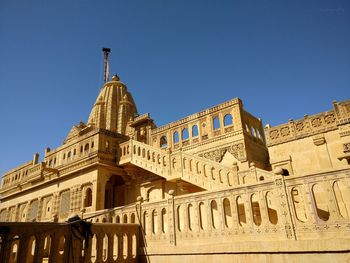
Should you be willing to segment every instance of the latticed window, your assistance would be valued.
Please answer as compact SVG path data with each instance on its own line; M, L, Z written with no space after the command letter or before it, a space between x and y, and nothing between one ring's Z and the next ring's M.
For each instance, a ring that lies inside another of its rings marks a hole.
M31 208L29 217L29 221L34 221L32 220L36 219L38 211L39 203L39 201L37 200L33 201L31 204Z
M7 218L7 213L8 215L7 210L3 210L2 212L1 210L0 216L0 220L1 222L5 222Z
M84 207L88 207L92 205L92 192L91 188L87 188L85 193L84 206Z
M60 210L59 208L60 214L67 213L69 212L70 208L70 192L68 191L61 193L60 204Z

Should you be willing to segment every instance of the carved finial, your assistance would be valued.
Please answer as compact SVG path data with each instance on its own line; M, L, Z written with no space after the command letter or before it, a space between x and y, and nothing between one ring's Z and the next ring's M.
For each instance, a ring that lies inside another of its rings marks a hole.
M119 81L120 79L118 75L116 74L112 77L112 81Z

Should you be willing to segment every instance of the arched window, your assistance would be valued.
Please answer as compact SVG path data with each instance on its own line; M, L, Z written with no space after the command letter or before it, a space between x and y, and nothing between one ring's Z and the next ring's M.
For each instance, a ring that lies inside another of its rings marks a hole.
M158 214L156 210L153 210L152 215L152 232L153 234L157 234L158 232Z
M328 203L330 199L328 192L323 188L321 184L315 184L312 189L315 201L316 208L317 214L320 219L327 222L330 216L330 212L329 208Z
M297 219L302 222L306 222L307 220L307 216L304 201L302 194L300 191L301 190L297 187L293 187L291 190L291 193L293 204Z
M84 148L84 151L88 151L89 149L89 144L87 143Z
M232 115L230 114L226 114L224 117L224 126L232 125L233 124Z
M160 140L160 147L162 148L166 148L167 146L167 138L165 135L161 137Z
M182 140L186 140L190 137L189 136L188 128L184 128L182 131Z
M219 215L218 208L217 204L215 200L212 200L211 203L211 208L212 224L213 228L216 229L218 228L219 220Z
M161 212L161 216L162 226L161 225L162 229L162 232L165 233L167 232L167 213L165 208L163 208Z
M173 134L173 143L175 144L179 142L179 136L177 131L176 130Z
M195 224L193 223L195 223L195 219L194 208L192 204L189 204L188 207L188 227L190 231L193 231L194 229Z
M225 225L227 228L231 228L233 224L232 219L231 207L230 202L228 198L225 198L223 201L224 217L225 215L224 219L225 221Z
M245 208L244 203L241 197L239 195L236 200L237 209L238 213L238 217L239 223L241 226L246 224L247 223L246 218Z
M251 206L253 214L253 220L256 226L257 224L257 226L261 225L262 220L261 215L259 203L258 196L255 194L254 193L251 197Z
M267 192L266 195L266 201L268 212L269 221L273 224L277 224L278 220L277 209L276 198L275 200L274 196L272 192Z
M131 219L130 221L133 225L135 222L135 214L133 213L131 215Z
M259 135L258 130L259 129L255 128L255 137L258 138L259 138Z
M178 229L180 232L184 230L184 213L183 208L180 204L177 208L177 223Z
M193 125L192 128L192 137L197 137L199 135L198 130L198 126L197 125Z
M67 155L67 158L70 158L71 156L71 151L69 151Z
M92 206L92 192L91 188L87 188L85 194L84 203L84 207L87 207Z
M254 127L251 127L251 135L255 137L256 137L256 135Z
M203 231L204 230L207 228L207 221L206 208L204 203L202 202L200 202L199 205L199 219L200 227Z
M220 122L218 117L214 117L216 118L213 118L213 126L214 130L219 129L220 129Z
M256 133L258 138L261 139L262 139L262 137L260 133L259 129L256 129Z

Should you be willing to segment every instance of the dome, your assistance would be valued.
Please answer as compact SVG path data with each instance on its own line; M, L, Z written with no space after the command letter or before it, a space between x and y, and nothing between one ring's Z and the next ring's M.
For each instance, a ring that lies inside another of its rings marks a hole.
M95 103L89 116L88 122L88 126L92 126L97 128L101 128L109 130L113 132L117 132L122 134L126 134L126 128L128 121L133 120L135 115L137 114L137 109L131 94L127 89L127 87L120 81L119 77L115 75L112 79L112 81L105 83L98 96Z

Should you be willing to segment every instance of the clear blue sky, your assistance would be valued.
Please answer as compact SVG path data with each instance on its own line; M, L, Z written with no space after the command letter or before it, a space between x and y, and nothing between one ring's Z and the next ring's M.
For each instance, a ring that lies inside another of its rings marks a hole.
M238 96L243 100L246 110L263 119L264 123L275 125L286 122L290 118L299 119L305 114L314 114L331 108L331 101L350 99L350 0L230 0L226 1L150 0L145 1L41 0L0 0L0 59L1 119L0 174L30 159L35 152L42 154L46 146L54 148L60 145L73 125L86 120L102 83L102 47L111 47L111 73L117 72L132 93L138 106L139 113L149 112L159 126Z

